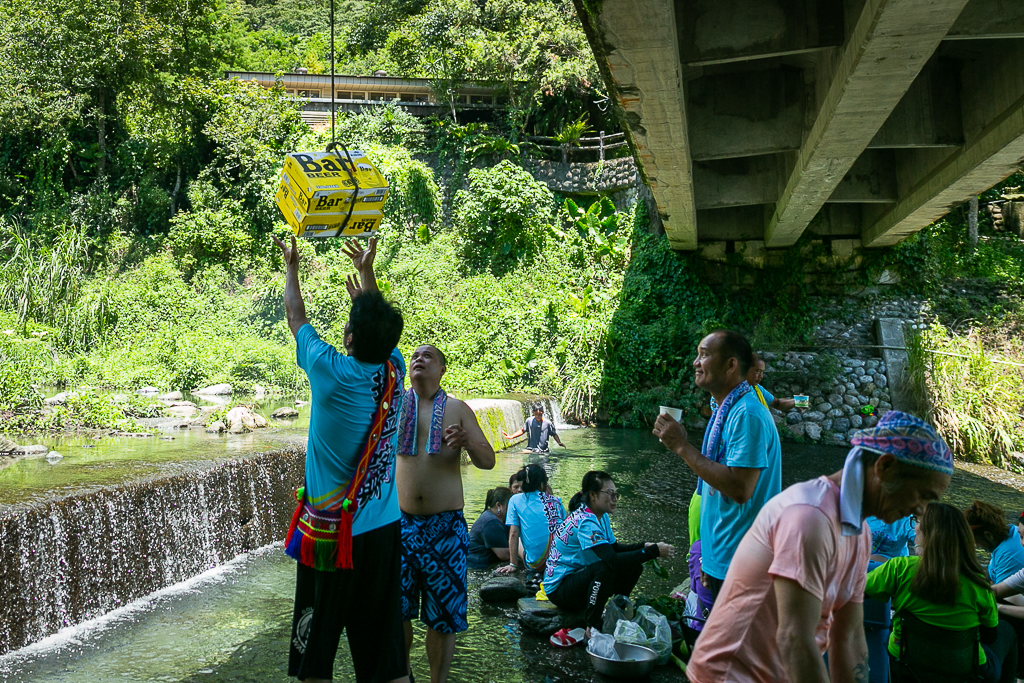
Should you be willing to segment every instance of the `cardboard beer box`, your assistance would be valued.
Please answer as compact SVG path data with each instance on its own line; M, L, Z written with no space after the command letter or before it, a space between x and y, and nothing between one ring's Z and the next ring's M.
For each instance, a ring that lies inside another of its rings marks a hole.
M382 187L364 187L361 178L357 175L361 185L357 195L352 189L342 189L321 187L321 189L313 189L311 193L305 190L311 189L313 183L298 180L286 170L282 175L282 185L294 195L295 202L306 214L347 212L354 196L357 203L355 211L382 210L390 189L386 184ZM351 185L351 182L343 172L345 185ZM336 184L335 179L331 179L331 184Z
M378 231L384 216L380 210L362 211L353 211L350 217L347 210L334 213L318 213L310 215L304 212L296 203L294 194L282 183L276 197L278 206L296 236L308 238L369 236ZM348 223L343 231L338 235L338 228L345 220L349 218Z
M347 166L358 183L360 190L360 197L368 195L386 197L389 187L386 180L361 150L349 150L347 156L342 153L326 152L300 152L286 155L284 171L295 184L295 189L308 198L314 198L331 194L340 194L346 198L350 198L353 190L353 184L345 167ZM367 190L382 190L382 192L363 193Z

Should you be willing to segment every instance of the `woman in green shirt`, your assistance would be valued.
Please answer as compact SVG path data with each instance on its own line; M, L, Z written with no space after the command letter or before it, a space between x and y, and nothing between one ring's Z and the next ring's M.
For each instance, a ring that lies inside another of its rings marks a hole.
M952 630L964 630L980 626L979 662L983 681L990 683L1014 682L1016 670L1016 636L1008 624L1000 623L994 597L984 571L976 558L974 538L963 514L954 507L939 503L930 503L917 527L917 556L893 558L868 574L864 595L883 601L891 598L895 616L889 646L893 672L898 675L901 631L901 613L909 613L931 626Z

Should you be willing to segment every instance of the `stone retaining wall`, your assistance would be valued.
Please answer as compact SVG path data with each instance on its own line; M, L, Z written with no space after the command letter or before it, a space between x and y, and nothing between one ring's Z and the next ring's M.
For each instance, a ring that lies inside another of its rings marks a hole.
M553 191L565 194L595 194L616 191L635 186L637 181L637 171L632 157L623 157L602 162L584 163L566 163L529 159L522 159L521 166L537 180L545 184Z

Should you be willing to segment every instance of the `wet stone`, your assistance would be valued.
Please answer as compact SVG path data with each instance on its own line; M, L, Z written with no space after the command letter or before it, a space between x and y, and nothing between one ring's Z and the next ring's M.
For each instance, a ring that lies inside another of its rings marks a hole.
M801 422L803 418L799 412L794 411L786 415L786 420L788 424L793 425L797 424Z
M837 433L844 433L850 429L850 420L844 417L842 418L836 418L833 422L833 431Z
M821 413L826 414L833 409L832 403L826 402L822 402L816 406L816 410Z
M534 598L524 598L518 600L519 621L524 627L544 635L549 635L562 628L585 627L585 612L571 612L560 609L549 601L538 601Z
M480 598L485 602L504 602L516 600L532 595L535 591L531 591L518 577L494 577L484 582L479 589Z

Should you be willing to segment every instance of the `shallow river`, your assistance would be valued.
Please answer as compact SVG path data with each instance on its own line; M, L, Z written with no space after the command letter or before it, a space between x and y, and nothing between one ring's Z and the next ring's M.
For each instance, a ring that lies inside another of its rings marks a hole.
M289 681L285 672L295 565L276 547L268 547L190 581L149 597L105 617L65 631L42 642L0 658L0 681L15 683L32 681L105 683L124 680L209 682L248 681L265 683ZM686 548L686 503L696 480L679 459L668 453L645 431L589 429L564 433L567 448L541 460L549 467L554 491L567 502L588 469L603 469L613 474L623 495L612 523L621 541L665 541ZM469 630L458 637L452 682L519 681L527 682L598 681L582 648L555 650L544 640L521 629L512 608L481 604L475 590L488 573L470 570ZM784 449L783 486L840 468L846 449L787 444ZM1015 516L1024 498L1018 491L960 470L945 500L960 507L979 497L999 505ZM507 484L508 476L533 457L504 451L493 471L464 470L467 519L470 525L480 512L488 488ZM665 564L674 580L665 582L646 570L636 592L663 594L686 577L683 552ZM418 629L412 660L418 681L430 680L422 642L423 629ZM344 638L334 671L337 680L354 680ZM35 465L18 477L21 501L32 498ZM661 666L651 680L657 682L686 681L678 669ZM98 451L93 465L123 470L129 460L105 460ZM255 438L281 442L300 438L291 429ZM148 466L169 467L179 459L171 458Z

